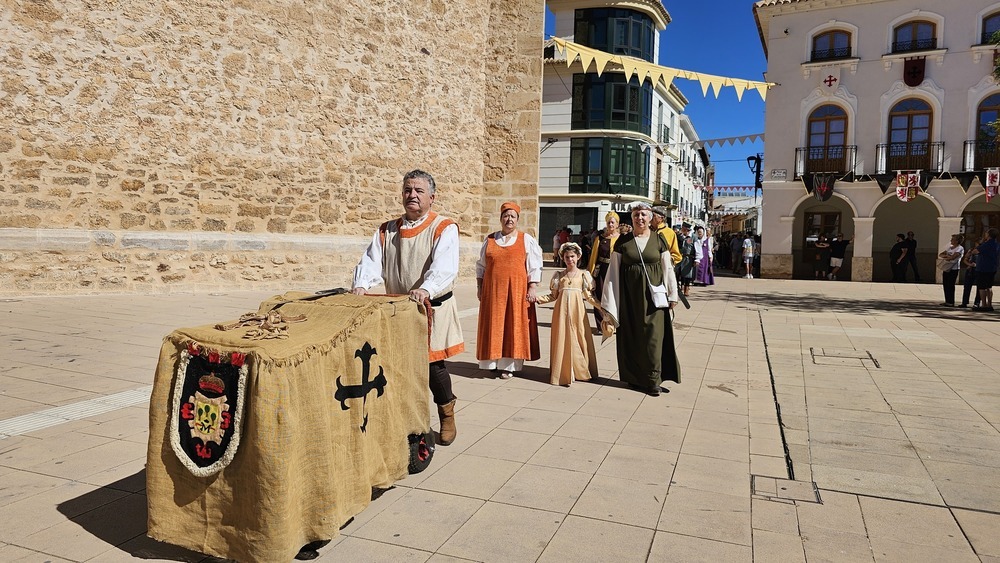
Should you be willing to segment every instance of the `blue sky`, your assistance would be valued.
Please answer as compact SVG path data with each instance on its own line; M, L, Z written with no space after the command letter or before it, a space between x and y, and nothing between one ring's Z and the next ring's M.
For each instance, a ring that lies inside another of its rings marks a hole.
M753 0L713 0L707 3L688 0L662 0L673 20L662 34L658 64L700 72L750 80L763 80L766 63L752 11ZM755 91L747 91L739 102L732 87L725 87L717 100L710 89L707 97L702 95L700 84L694 81L678 79L674 82L690 101L686 111L702 139L758 134L764 132L764 103ZM763 152L763 141L752 143L709 147L710 158L716 167L716 185L753 185L753 175L746 164L746 157ZM547 21L546 34L552 34L553 27Z

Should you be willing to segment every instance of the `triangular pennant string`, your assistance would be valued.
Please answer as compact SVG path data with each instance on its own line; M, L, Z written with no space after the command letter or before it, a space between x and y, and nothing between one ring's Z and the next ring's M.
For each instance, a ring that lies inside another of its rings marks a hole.
M758 83L754 85L754 87L760 96L762 101L766 101L766 98L768 89L768 85L765 83Z
M663 80L665 85L678 76L699 82L706 97L709 86L713 88L717 98L722 86L732 86L736 91L738 99L742 101L742 94L751 87L758 92L763 100L766 100L766 91L775 83L736 79L655 65L635 58L615 55L587 47L559 38L553 38L553 43L559 51L566 53L567 66L571 66L578 56L582 65L587 69L592 62L596 62L597 73L601 74L609 63L621 65L629 78L636 73L641 81L647 74L654 80Z
M738 101L742 101L743 92L744 93L748 86L748 82L740 80L732 80L733 85L735 89Z
M707 97L708 93L709 85L710 87L711 83L709 80L703 78L699 80L699 81L703 94L704 97Z

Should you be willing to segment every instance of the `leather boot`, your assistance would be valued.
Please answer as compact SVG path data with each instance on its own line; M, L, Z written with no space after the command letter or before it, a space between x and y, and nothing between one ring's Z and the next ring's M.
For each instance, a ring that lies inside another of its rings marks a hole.
M444 446L451 444L456 437L457 433L454 415L454 408L457 399L453 398L449 403L437 406L440 423L440 430L438 444Z

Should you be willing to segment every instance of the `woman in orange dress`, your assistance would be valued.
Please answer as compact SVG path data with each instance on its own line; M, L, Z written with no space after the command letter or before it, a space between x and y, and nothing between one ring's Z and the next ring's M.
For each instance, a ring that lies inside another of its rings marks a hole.
M502 379L508 379L521 370L524 362L540 358L535 309L536 287L541 278L542 266L542 250L533 236L516 230L521 207L511 201L501 205L501 230L491 234L484 241L477 266L477 293L480 303L478 322L477 355L480 369L490 369Z

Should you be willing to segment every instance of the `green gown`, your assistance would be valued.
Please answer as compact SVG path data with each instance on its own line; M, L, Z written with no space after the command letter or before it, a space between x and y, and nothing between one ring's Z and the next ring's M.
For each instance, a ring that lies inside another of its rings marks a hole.
M621 253L619 276L619 326L617 330L617 357L621 381L635 385L645 390L654 390L666 379L680 383L680 367L677 357L669 310L655 308L650 301L646 278L633 235L629 234L620 237L613 251ZM669 250L661 236L651 236L642 254L649 280L654 285L664 283L660 254Z

